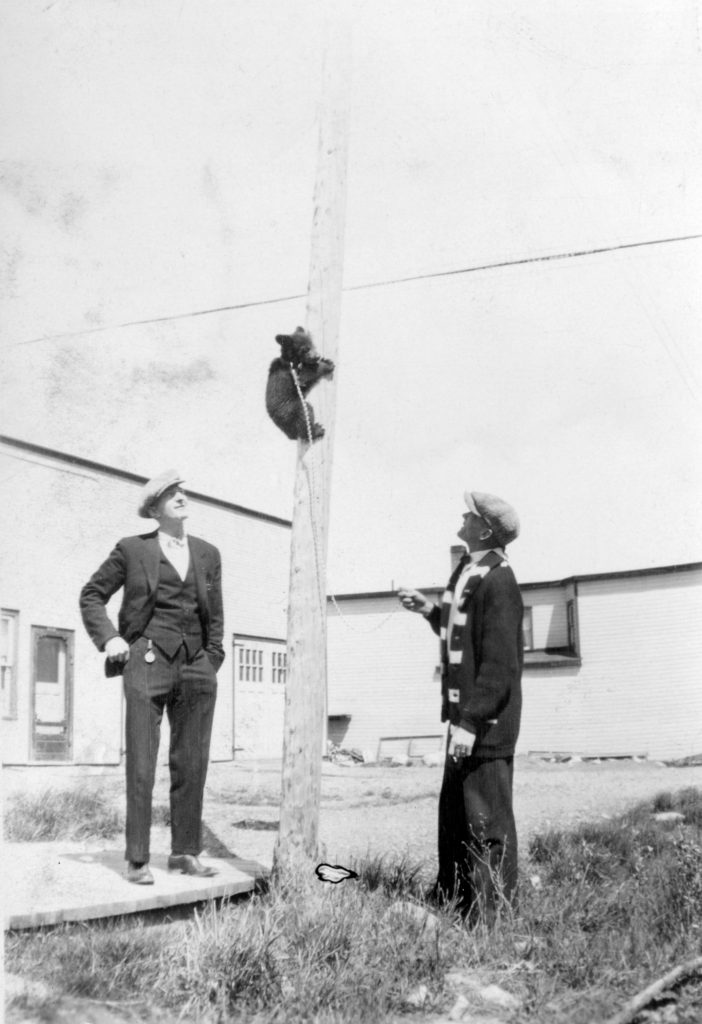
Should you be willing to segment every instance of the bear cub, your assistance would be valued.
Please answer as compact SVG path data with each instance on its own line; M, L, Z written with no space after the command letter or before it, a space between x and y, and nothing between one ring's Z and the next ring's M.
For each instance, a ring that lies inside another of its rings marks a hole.
M281 347L281 355L270 364L266 392L266 409L274 423L291 439L309 440L306 417L291 371L295 370L300 390L304 397L320 379L333 377L334 363L318 354L311 337L302 327L298 326L292 335L277 335L276 340ZM314 411L309 403L305 402L311 437L313 441L324 437L324 428L314 420Z

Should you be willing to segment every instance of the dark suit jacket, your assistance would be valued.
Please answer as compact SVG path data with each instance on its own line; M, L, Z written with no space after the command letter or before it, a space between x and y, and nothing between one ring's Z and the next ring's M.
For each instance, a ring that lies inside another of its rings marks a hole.
M455 703L444 702L442 720L450 719L453 724L462 726L477 735L472 755L479 757L503 757L513 755L520 727L522 699L521 678L523 663L523 645L522 632L523 604L519 587L510 566L498 566L485 575L465 606L466 624L453 628L460 630L461 663L442 666L442 688L445 696L449 688L459 690L459 701ZM437 606L428 618L435 633L440 633L441 609Z
M83 622L89 635L99 650L103 650L108 640L119 634L130 645L142 635L153 613L158 582L161 553L157 530L149 534L124 538L119 541L109 556L80 591L80 606ZM188 541L198 598L198 611L202 627L204 648L217 671L224 659L223 636L223 605L221 583L221 561L218 549L202 539L189 536ZM106 607L108 601L122 586L124 591L116 629L107 614Z

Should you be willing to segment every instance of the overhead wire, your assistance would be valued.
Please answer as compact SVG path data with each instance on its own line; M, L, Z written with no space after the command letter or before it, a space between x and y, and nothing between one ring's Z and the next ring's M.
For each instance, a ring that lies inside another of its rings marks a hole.
M425 280L434 279L537 263L559 261L645 247L684 242L702 238L702 233L631 242L580 250L503 260L441 271L435 271L345 286L343 292L353 292ZM307 298L304 293L257 300L162 316L129 321L73 331L65 331L11 343L12 347L62 339L83 337L109 331L186 319L215 314L282 303Z

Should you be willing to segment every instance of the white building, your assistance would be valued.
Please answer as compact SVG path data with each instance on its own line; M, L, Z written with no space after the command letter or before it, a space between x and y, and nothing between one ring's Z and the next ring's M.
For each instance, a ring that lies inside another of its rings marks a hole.
M702 562L669 567L573 577L559 581L520 584L525 607L524 626L525 650L523 717L517 753L558 752L594 756L644 756L671 759L702 751ZM421 617L402 611L393 592L336 596L339 614L329 616L330 716L330 736L345 747L418 754L430 741L415 738L441 735L438 641ZM436 599L441 591L431 586L423 591Z
M120 537L153 528L134 511L144 477L6 437L0 440L5 519L0 534L1 588L2 760L4 764L118 764L123 756L121 679L105 679L102 659L83 629L78 606L79 590ZM525 607L524 713L518 752L544 751L671 758L702 752L702 563L521 584ZM212 760L280 756L282 749L290 522L191 491L190 531L214 543L222 553L227 658L221 670L212 746ZM393 591L342 595L330 600L328 620L329 738L340 745L382 754L400 752L418 755L441 742L438 641L420 617L403 612ZM441 588L433 585L424 591L437 598Z
M2 473L5 517L0 534L2 625L2 760L4 764L61 763L118 764L122 755L122 678L105 679L103 658L84 632L78 605L79 590L122 536L150 531L156 524L137 517L135 508L144 477L26 443L0 438L0 469ZM226 660L220 674L212 744L213 760L231 760L236 749L261 755L278 755L282 741L282 697L285 673L285 644L290 522L190 491L189 531L214 543L222 554ZM109 605L115 618L121 593Z

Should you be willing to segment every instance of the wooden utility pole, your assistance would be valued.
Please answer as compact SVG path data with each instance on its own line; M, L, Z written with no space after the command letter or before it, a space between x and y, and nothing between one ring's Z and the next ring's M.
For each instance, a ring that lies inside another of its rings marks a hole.
M326 736L326 560L335 404L335 384L323 379L311 394L316 420L325 427L325 438L312 444L298 442L292 533L287 628L287 667L280 827L274 855L274 875L283 880L318 863L318 833L322 754ZM341 305L351 62L349 25L340 17L327 25L320 107L320 124L306 317L306 327L320 353L338 363L337 355Z

